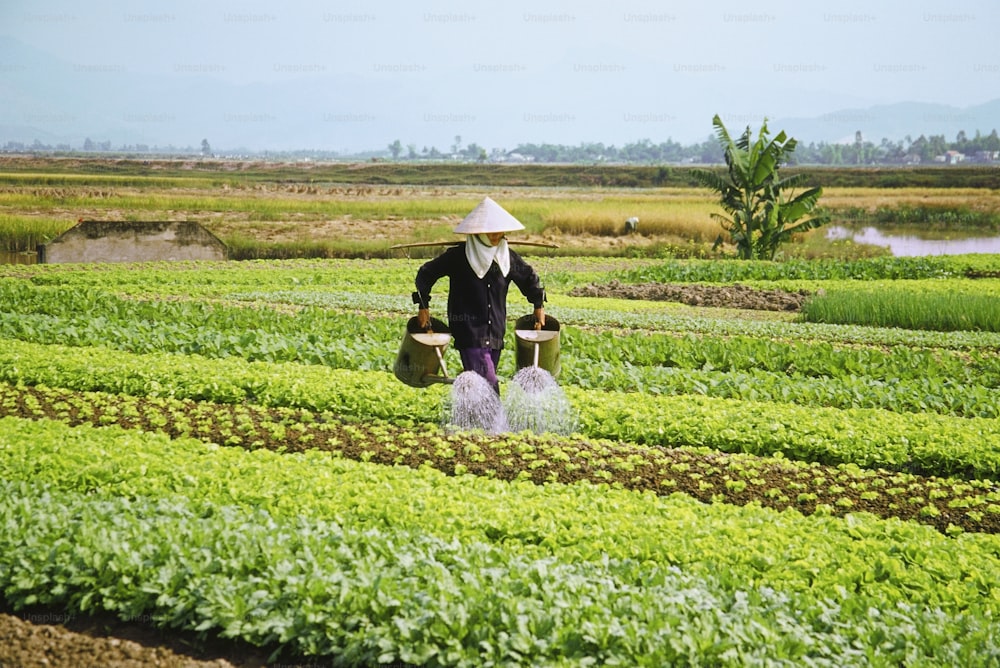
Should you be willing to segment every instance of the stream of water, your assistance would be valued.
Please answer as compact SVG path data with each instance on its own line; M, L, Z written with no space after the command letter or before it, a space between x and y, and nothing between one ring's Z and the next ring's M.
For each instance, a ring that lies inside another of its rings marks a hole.
M576 431L578 422L575 412L564 392L549 372L536 366L519 370L507 385L502 399L482 376L470 371L459 373L452 385L451 392L444 401L443 414L444 428L448 431L463 431L480 430L491 434L526 431L567 435Z

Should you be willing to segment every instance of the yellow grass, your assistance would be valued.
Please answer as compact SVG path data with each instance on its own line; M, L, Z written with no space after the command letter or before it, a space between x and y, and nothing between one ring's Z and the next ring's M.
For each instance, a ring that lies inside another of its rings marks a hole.
M386 246L395 243L452 239L452 228L486 195L493 197L526 225L528 237L556 242L564 247L583 245L711 244L723 229L711 214L722 212L712 192L705 188L666 188L632 189L598 188L358 186L354 187L289 184L258 184L242 188L206 182L197 188L176 188L170 181L140 186L132 182L103 181L100 187L75 184L72 178L63 178L56 187L34 185L6 187L0 194L0 216L6 217L8 236L17 237L19 246L30 241L28 232L10 221L60 220L66 228L79 218L119 220L196 220L225 239L254 239L263 244L365 243ZM985 189L926 188L851 188L826 188L819 204L836 215L837 210L928 206L1000 213L1000 191ZM625 220L638 217L638 236L625 235Z
M1000 191L983 188L826 188L820 200L820 205L827 208L865 208L871 210L881 207L892 208L904 205L909 206L963 207L978 211L1000 211Z

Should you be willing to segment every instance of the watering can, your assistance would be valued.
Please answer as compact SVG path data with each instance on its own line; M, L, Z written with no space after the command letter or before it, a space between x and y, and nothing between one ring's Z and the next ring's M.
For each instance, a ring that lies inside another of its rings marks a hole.
M429 329L420 328L417 316L409 319L393 370L396 377L404 383L413 387L424 388L434 383L453 383L455 378L449 377L444 359L444 353L452 338L448 326L442 321L431 317Z
M560 348L559 335L560 325L557 319L550 315L546 314L544 326L539 328L534 315L530 314L519 318L515 322L516 361L518 370L528 367L537 367L546 370L554 378L558 377L560 370Z

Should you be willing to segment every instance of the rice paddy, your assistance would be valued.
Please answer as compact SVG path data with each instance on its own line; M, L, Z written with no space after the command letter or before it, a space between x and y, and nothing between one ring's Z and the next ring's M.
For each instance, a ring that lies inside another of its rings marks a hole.
M639 187L580 186L600 172L597 168L584 175L570 165L563 169L568 186L498 185L353 184L327 181L303 169L286 177L287 166L273 166L270 181L265 166L245 173L220 165L214 171L186 166L166 174L142 173L140 166L114 167L124 173L74 173L53 162L51 174L40 168L17 171L8 160L0 169L0 251L11 253L31 251L83 219L143 221L196 220L229 245L231 259L314 257L399 257L390 247L397 244L450 239L453 226L486 195L494 197L526 225L525 240L541 240L561 246L551 254L665 257L707 257L722 229L710 215L721 211L708 189L687 186ZM922 227L995 229L1000 223L1000 191L992 187L826 187L821 203L837 224L896 223ZM786 253L792 256L862 256L880 253L869 248L827 240L822 229L797 237ZM640 220L634 233L626 232L625 221L631 217ZM555 166L538 166L537 172L551 178ZM425 166L428 173L456 166Z

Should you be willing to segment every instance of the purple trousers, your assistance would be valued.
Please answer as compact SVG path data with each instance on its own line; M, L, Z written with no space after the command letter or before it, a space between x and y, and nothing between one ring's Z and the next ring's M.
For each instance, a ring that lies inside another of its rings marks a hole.
M499 385L496 370L501 354L501 349L481 348L465 348L459 350L464 371L473 371L484 377L499 395Z

